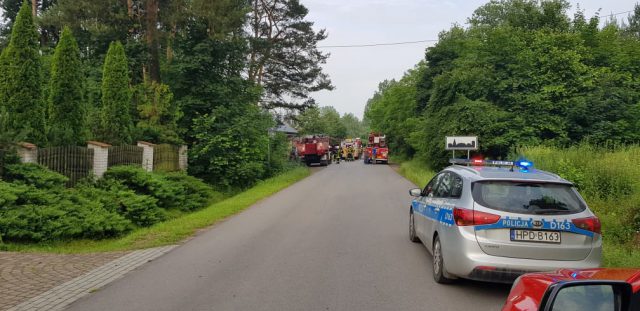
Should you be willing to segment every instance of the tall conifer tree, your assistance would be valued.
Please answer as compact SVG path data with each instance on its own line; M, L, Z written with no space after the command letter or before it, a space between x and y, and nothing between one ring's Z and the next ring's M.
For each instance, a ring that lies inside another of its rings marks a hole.
M45 106L42 97L42 82L41 61L39 51L39 36L35 26L29 2L25 1L17 15L12 31L10 43L4 54L3 84L0 89L0 98L4 99L4 109L6 113L6 126L11 130L24 133L27 140L40 145L46 144L45 121Z
M50 123L49 135L50 143L54 145L69 145L82 144L86 138L85 120L86 110L85 103L83 100L83 76L78 45L69 28L65 27L62 32L61 36L55 51L51 68L51 74L49 98Z
M111 43L106 57L103 71L102 88L102 126L104 133L103 140L112 144L118 145L131 143L133 126L130 112L131 98L131 91L129 85L129 72L124 47L119 41Z

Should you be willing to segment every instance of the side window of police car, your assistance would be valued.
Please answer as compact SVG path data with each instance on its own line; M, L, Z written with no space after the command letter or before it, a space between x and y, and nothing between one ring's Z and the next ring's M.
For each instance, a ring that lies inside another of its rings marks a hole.
M463 179L458 175L454 173L450 173L452 177L452 182L450 198L457 199L461 197L463 189Z
M452 178L451 173L447 172L443 172L440 178L439 179L440 181L437 186L434 190L434 192L433 196L437 198L447 198L450 196L452 183Z
M425 187L422 192L422 198L429 197L433 196L434 191L438 183L442 176L442 174L439 174L431 179L431 180Z

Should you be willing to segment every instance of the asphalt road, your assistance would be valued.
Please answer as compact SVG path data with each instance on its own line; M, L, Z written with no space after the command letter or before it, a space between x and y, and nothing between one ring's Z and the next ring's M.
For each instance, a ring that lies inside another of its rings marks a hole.
M385 165L370 166L358 161L320 168L311 176L203 233L169 253L71 305L70 310L363 310L462 310L466 311L499 310L508 294L509 286L487 283L464 281L451 285L439 285L432 280L431 257L422 245L410 242L408 238L408 208L410 199L406 190L414 186Z

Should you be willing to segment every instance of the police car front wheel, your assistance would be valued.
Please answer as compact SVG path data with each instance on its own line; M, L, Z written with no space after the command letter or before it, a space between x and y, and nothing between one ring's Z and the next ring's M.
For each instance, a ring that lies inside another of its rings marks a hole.
M420 239L417 237L415 229L415 225L414 214L412 209L410 209L409 231L409 237L412 242L416 243L420 242Z

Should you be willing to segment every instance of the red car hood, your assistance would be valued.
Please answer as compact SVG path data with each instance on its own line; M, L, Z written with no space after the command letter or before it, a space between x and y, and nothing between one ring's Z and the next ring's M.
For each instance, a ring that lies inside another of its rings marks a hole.
M634 292L640 292L640 269L629 269L615 268L613 269L599 268L583 270L561 269L553 272L531 273L523 275L514 286L511 291L503 310L537 310L545 292L551 284L579 280L611 280L624 281L631 284Z

